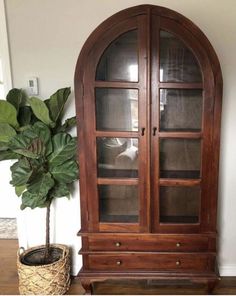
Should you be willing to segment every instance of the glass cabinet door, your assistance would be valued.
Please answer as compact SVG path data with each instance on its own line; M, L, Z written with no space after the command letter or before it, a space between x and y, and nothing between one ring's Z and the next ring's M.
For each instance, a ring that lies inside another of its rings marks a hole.
M96 155L94 160L96 164L96 190L95 190L97 206L97 219L98 229L102 231L139 231L147 226L147 220L139 213L147 208L147 202L145 201L144 186L146 175L146 167L142 155L140 160L140 155L144 154L147 145L146 116L146 98L143 94L143 90L146 84L146 74L140 75L140 71L146 73L146 64L143 58L147 49L141 51L140 44L145 42L146 38L145 34L141 32L143 18L138 18L132 22L136 24L136 28L126 31L115 38L104 50L99 59L95 72L95 78L93 95L94 113Z
M207 205L207 198L211 177L207 167L207 160L210 156L213 125L212 112L214 97L211 91L214 87L210 75L204 67L208 59L198 40L185 28L173 20L152 15L135 15L128 21L108 28L100 40L91 48L84 69L82 96L84 101L82 102L85 122L86 141L84 148L86 179L89 184L85 189L88 200L86 206L91 214L88 220L89 230L94 231L178 233L178 231L189 232L198 232L207 219L204 209Z
M154 228L156 232L171 232L180 231L179 224L181 224L181 229L186 232L194 227L199 227L201 220L201 196L202 158L202 139L203 117L203 100L202 73L197 59L191 49L176 35L164 30L160 30L160 33L154 38L153 45L156 50L153 54L153 61L158 61L158 57L160 58L157 64L153 62L152 67L157 68L156 72L156 76L152 78L152 84L157 85L157 89L152 89L153 97L154 100L152 114L152 125L157 127L158 132L153 134L152 145L152 150L154 162L152 166L156 166L160 169L154 171L152 183L158 185L153 185L153 196L155 209L153 219L155 224ZM158 183L154 180L158 179Z

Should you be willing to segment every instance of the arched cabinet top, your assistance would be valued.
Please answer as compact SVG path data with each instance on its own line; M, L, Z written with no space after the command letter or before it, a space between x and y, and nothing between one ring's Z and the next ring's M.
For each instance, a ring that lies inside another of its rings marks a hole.
M113 15L100 24L90 35L84 45L81 51L77 62L75 74L75 91L79 93L78 84L82 82L85 68L88 62L88 57L92 58L91 65L95 74L96 68L103 53L110 44L113 41L121 35L128 31L129 31L139 28L139 21L142 17L146 19L146 34L151 35L151 28L155 22L159 29L169 32L175 35L184 42L187 47L191 50L198 61L204 74L204 67L208 68L207 79L212 73L214 81L214 85L218 86L222 85L222 76L219 62L216 54L211 44L203 32L189 19L177 12L164 7L151 5L141 5L129 8L128 8ZM150 43L150 36L149 36L146 41ZM209 67L213 71L209 74Z

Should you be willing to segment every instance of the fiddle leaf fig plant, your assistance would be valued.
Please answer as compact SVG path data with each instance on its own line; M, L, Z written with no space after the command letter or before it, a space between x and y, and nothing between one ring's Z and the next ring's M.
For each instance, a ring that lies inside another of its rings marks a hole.
M47 208L45 260L44 264L50 262L49 220L50 208L53 199L70 195L72 183L78 179L78 165L76 161L76 148L77 138L71 136L68 132L76 123L75 117L69 118L62 124L63 111L66 103L71 92L69 88L63 88L56 91L50 98L43 101L39 98L35 97L27 97L25 93L20 89L13 88L8 94L5 100L0 100L0 160L15 159L15 163L10 167L12 178L10 182L15 188L15 192L22 199L21 208L22 210L28 207L32 209L39 207L42 208Z

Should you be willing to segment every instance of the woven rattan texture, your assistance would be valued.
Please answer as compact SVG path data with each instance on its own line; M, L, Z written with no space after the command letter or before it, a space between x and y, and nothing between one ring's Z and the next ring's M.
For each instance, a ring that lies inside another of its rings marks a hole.
M43 246L31 248L21 254L18 253L17 257L17 261L19 280L19 291L21 295L61 295L66 293L69 288L70 284L70 260L69 251L68 247L58 244L54 244L50 246L62 249L63 253L62 258L54 263L45 265L37 266L29 266L21 263L20 259L28 253L38 248L40 248Z

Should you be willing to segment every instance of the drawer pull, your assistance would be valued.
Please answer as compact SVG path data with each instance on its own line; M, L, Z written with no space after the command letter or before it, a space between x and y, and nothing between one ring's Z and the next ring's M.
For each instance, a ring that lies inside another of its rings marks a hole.
M179 261L180 260L176 261L176 265L178 266L182 263Z
M122 262L119 260L115 263L118 265L121 265Z
M180 247L181 245L178 241L176 244L176 247Z
M120 242L116 242L115 245L116 247L120 247L121 245L121 243Z

